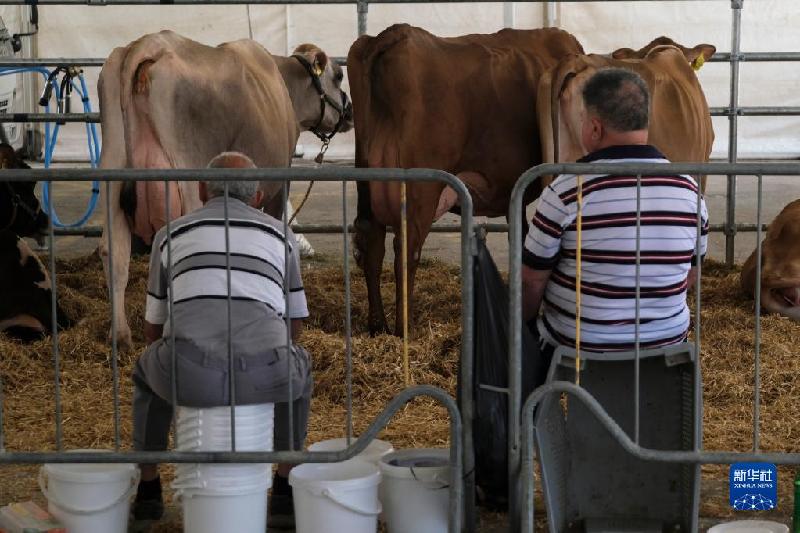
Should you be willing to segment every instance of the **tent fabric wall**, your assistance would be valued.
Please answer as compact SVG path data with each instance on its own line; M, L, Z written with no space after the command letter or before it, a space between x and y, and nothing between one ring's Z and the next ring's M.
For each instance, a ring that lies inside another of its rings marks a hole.
M40 57L100 57L146 33L168 28L210 45L251 35L275 54L286 54L299 44L313 41L333 56L345 56L357 33L355 4L347 5L105 6L41 6L38 51ZM731 17L730 3L724 0L607 2L569 2L556 5L557 25L576 35L588 52L606 53L623 46L640 47L658 35L667 35L684 44L712 43L722 52L730 51ZM443 36L498 31L503 25L503 3L427 4L370 4L367 31L374 35L393 23L404 22L417 25ZM800 24L800 10L785 0L746 0L742 11L742 51L800 51L800 38L795 30ZM788 63L742 63L739 105L779 105L800 106L800 68ZM743 117L739 119L739 155L745 157L796 157L800 152L800 117ZM698 73L711 106L729 105L729 64L712 62ZM516 3L514 9L516 28L543 27L545 6L540 3ZM56 155L63 157L86 155L81 125L71 125L66 128ZM723 157L727 155L728 119L720 116L714 119L716 137L713 156ZM353 157L353 134L337 135L328 154L334 157ZM19 6L5 6L0 13L13 32L19 23ZM300 140L308 156L313 157L319 141L305 133ZM85 69L93 98L99 68Z

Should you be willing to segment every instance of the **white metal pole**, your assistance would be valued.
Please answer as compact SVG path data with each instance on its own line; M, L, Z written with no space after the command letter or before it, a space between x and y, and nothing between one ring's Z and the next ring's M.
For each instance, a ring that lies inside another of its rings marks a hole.
M559 23L558 22L557 6L556 2L552 1L548 1L544 3L544 9L545 27L558 27Z
M504 23L503 21L504 28L515 28L515 6L514 2L503 2L503 7Z

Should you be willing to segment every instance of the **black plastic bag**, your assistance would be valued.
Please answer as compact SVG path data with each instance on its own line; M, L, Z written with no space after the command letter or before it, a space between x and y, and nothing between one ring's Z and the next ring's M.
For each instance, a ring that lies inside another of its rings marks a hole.
M508 375L509 299L507 286L503 281L483 238L477 238L478 252L474 265L475 315L473 396L475 405L475 418L473 426L473 436L476 464L476 484L479 488L479 503L494 510L505 510L508 506L508 395L503 392L488 390L480 385L504 388L508 387ZM523 402L534 388L545 381L547 369L547 361L540 357L538 335L523 324L522 333L522 396Z

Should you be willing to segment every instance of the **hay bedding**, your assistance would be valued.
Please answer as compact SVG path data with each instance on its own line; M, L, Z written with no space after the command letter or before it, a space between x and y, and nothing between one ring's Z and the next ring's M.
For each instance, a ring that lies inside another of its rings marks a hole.
M57 262L60 301L67 312L81 320L76 327L59 335L64 448L113 448L113 412L110 349L106 339L109 309L99 257L93 255L75 260ZM706 449L747 451L752 444L753 304L738 294L738 271L710 262L703 273L703 372L705 403L704 442ZM345 387L343 324L343 280L340 263L322 259L304 263L304 279L312 315L301 340L314 356L315 387L309 441L344 435ZM437 385L454 394L460 342L460 288L457 268L437 261L427 261L422 267L416 288L417 308L410 347L413 383ZM7 450L54 450L53 368L50 339L23 346L0 335L0 362L5 394L5 441ZM800 360L795 356L800 324L771 315L762 320L762 450L800 451L800 427L793 416L800 403ZM401 340L385 335L372 338L366 334L367 294L361 274L353 271L352 280L354 427L359 434L402 387ZM447 413L430 399L418 399L397 415L382 435L397 447L447 445L448 437ZM130 442L131 367L144 342L141 335L147 265L142 259L132 261L127 303L136 350L119 353L122 446ZM33 466L0 467L0 503L37 497ZM727 467L705 466L703 497L702 516L727 516ZM784 470L780 475L781 513L791 510L791 472ZM384 271L384 301L393 302L390 271ZM391 304L386 310L393 321Z

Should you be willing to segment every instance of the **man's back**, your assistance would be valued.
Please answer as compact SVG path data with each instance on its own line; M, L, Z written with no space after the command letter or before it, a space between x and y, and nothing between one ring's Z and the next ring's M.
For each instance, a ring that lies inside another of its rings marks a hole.
M230 255L226 257L226 245L223 197L211 198L204 207L175 221L171 226L171 246L167 241L165 227L156 235L151 256L146 318L149 323L166 324L165 337L169 331L167 265L171 257L174 312L173 317L176 338L189 341L205 353L225 357L227 353L227 312L228 276L226 266L230 260L232 338L236 355L254 355L276 345L276 339L286 339L284 316L287 310L284 295L286 237L279 222L233 198L228 199ZM290 230L288 237L290 254L288 263L289 301L289 318L303 318L309 316L300 273L296 242Z
M637 176L622 177L587 175L582 178L583 204L581 234L581 346L588 350L601 351L628 350L634 347L636 308L636 236ZM689 324L689 313L686 303L687 274L694 263L697 240L697 185L690 176L641 177L640 258L640 340L642 348L676 343L685 338ZM544 296L544 312L539 324L542 334L553 344L574 345L576 322L577 225L577 176L565 175L558 178L543 194L533 220L533 226L526 240L523 261L535 268L553 268ZM644 145L607 147L584 158L583 162L620 162L663 163L668 162L654 147ZM702 221L701 256L706 251L707 215L704 203L701 207Z

